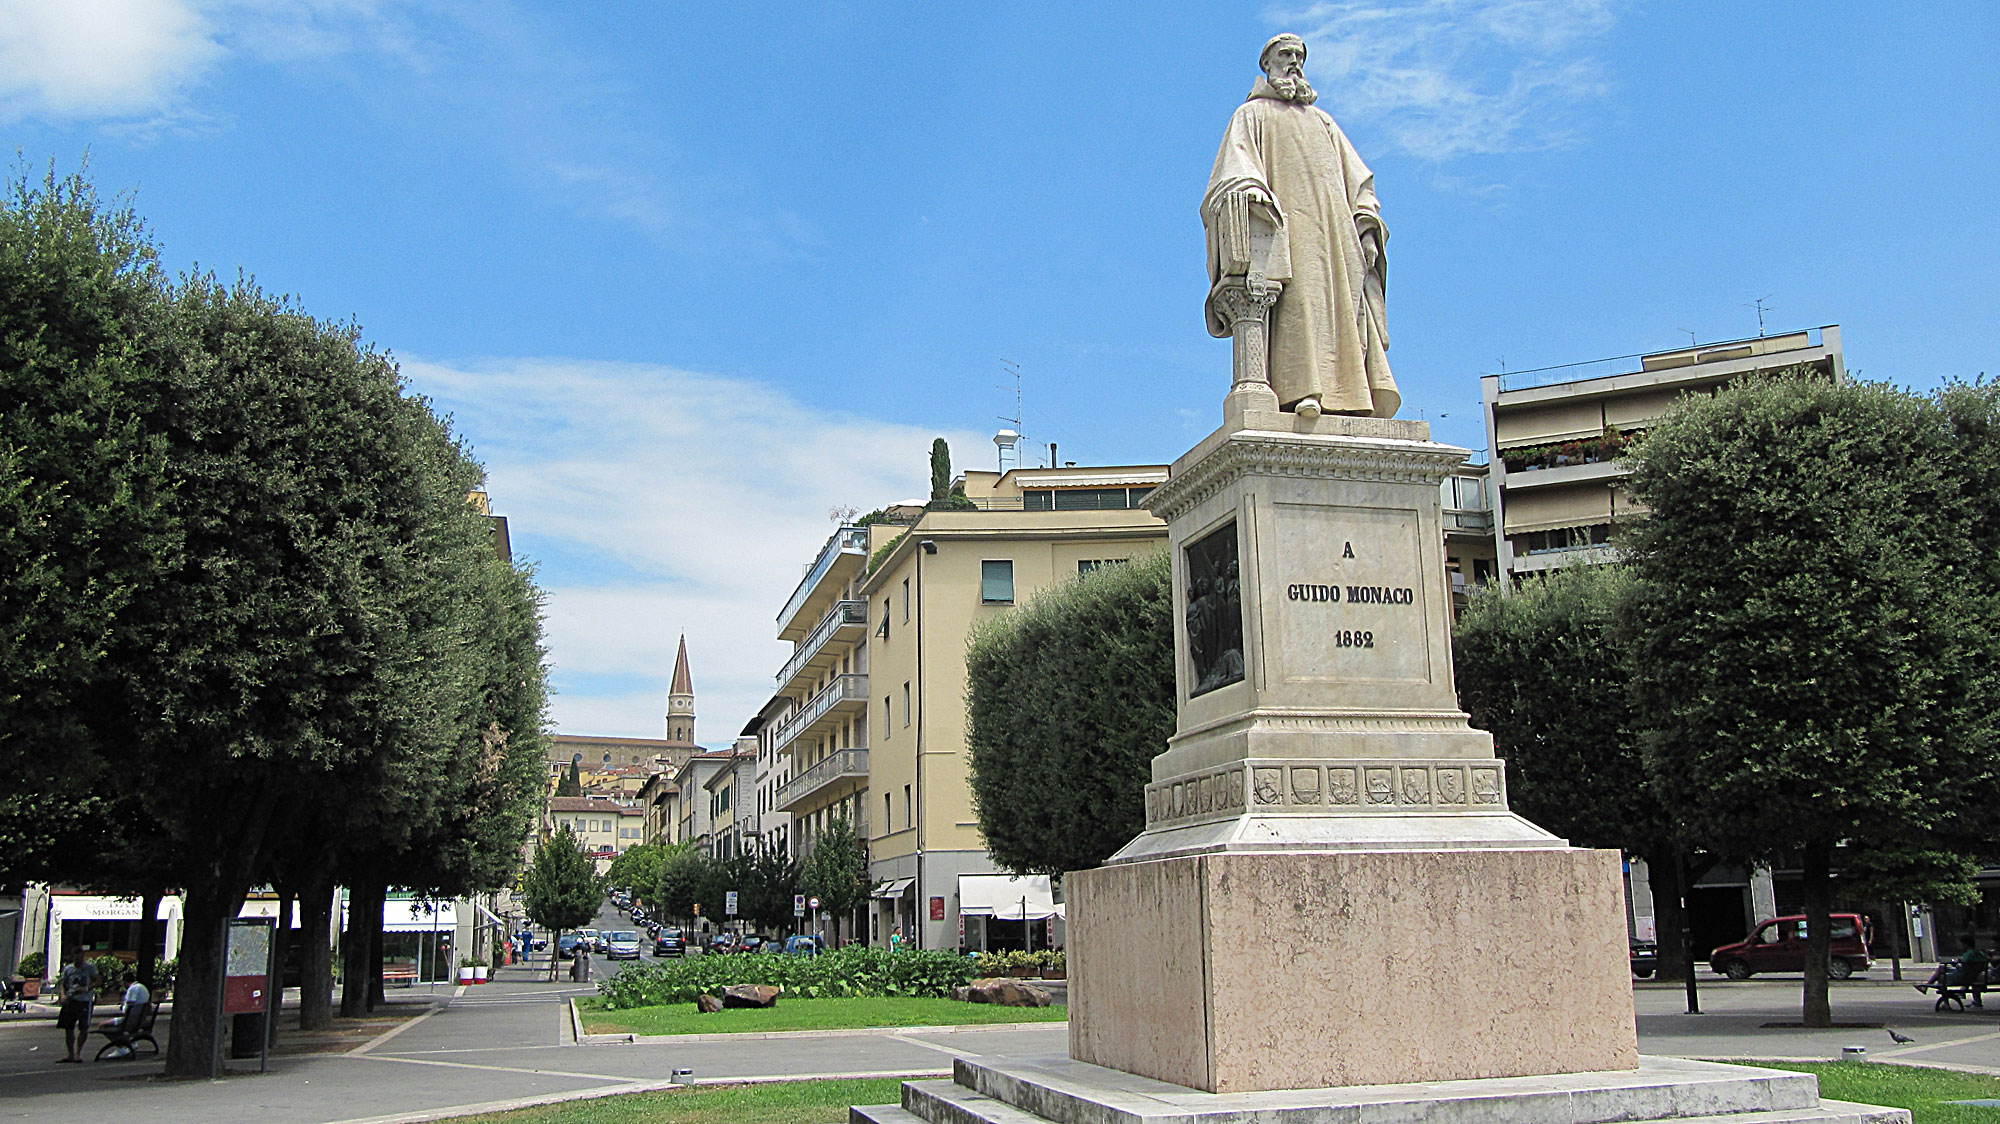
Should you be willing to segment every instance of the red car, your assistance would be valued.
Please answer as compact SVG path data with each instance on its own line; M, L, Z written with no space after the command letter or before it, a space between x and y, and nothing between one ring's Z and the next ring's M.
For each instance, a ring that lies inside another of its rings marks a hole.
M1796 915L1763 921L1746 940L1716 948L1709 956L1712 970L1733 979L1743 979L1759 972L1803 972L1807 948L1804 915ZM1829 976L1842 980L1871 966L1865 923L1859 914L1832 913Z

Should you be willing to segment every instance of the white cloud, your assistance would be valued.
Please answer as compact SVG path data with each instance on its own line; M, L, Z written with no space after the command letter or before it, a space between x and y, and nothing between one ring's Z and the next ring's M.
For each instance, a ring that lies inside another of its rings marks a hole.
M561 360L523 360L470 364L403 361L414 387L447 411L487 465L494 510L509 517L517 547L532 539L550 597L547 631L559 692L553 708L559 728L569 732L658 737L677 636L686 631L697 688L701 739L725 743L768 697L787 647L774 639L774 618L831 531L829 508L851 505L865 511L927 490L929 442L943 434L963 459L986 443L985 436L921 429L815 410L766 385L656 366ZM657 689L633 691L633 678L651 678Z
M1608 88L1587 48L1615 24L1614 0L1411 0L1405 3L1341 0L1275 11L1274 20L1296 30L1309 42L1308 73L1328 110L1337 117L1371 124L1406 152L1428 160L1554 147L1569 140L1578 109L1604 97Z
M0 0L0 118L39 115L70 118L182 117L189 112L180 103L186 91L229 55L239 53L266 60L334 54L364 46L394 53L409 53L409 35L394 16L411 0Z

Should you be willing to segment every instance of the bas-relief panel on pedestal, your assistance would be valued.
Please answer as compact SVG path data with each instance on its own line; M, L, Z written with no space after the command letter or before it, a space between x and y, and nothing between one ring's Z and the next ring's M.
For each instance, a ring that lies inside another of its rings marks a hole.
M1312 814L1497 812L1505 809L1503 767L1500 761L1293 762L1252 760L1238 765L1155 782L1145 789L1147 825L1239 815L1244 811Z
M1189 687L1190 698L1244 679L1244 636L1236 523L1232 521L1185 547L1187 645L1193 682Z

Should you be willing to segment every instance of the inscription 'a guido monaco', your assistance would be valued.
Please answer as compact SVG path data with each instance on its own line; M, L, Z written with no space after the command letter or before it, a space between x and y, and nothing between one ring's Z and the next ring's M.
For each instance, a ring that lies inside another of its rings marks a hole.
M1414 604L1414 589L1407 587L1391 587L1356 585L1347 586L1303 583L1297 583L1287 586L1287 599L1293 601L1382 605L1399 606Z

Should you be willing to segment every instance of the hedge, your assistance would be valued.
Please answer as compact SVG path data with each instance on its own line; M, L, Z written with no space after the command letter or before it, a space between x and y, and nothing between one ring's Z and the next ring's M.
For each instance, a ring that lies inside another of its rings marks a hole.
M689 957L673 962L630 967L598 987L607 1010L692 1002L701 994L717 994L722 987L740 984L768 984L782 987L787 994L811 998L840 997L944 997L976 976L972 959L954 952L930 950L891 950L853 946L811 956L757 953L711 954Z

